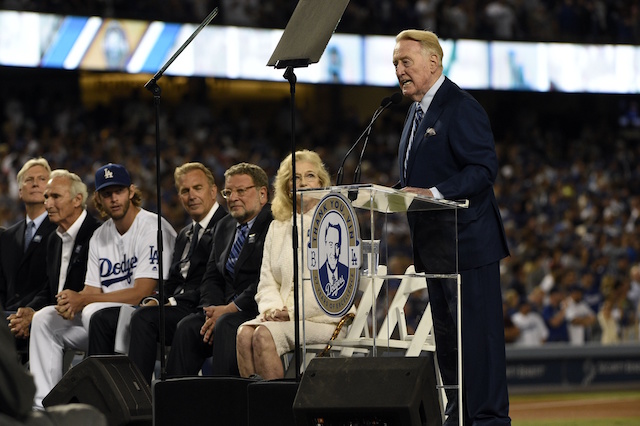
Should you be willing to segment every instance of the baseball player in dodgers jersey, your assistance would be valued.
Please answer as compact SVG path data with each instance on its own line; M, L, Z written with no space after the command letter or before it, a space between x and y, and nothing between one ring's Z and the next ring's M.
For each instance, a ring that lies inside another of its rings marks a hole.
M116 164L107 164L96 172L96 196L99 206L109 219L95 231L90 241L85 288L80 292L65 290L57 295L58 305L44 308L34 316L32 327L30 368L36 384L35 408L42 408L42 401L62 377L64 348L69 348L84 351L88 350L88 332L91 315L101 309L126 304L136 305L155 290L158 278L157 215L141 208L139 194L131 182L129 174L123 166ZM167 279L176 236L175 230L162 218L163 248L163 276Z

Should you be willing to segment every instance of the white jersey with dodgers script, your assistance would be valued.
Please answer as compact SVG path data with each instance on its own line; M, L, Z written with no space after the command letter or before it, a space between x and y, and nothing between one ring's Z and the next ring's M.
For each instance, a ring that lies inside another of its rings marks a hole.
M157 215L141 208L130 228L124 235L120 235L111 219L102 224L94 233L90 241L90 245L85 284L94 287L101 287L103 292L107 293L132 287L136 278L149 278L158 279L159 275L157 236ZM175 242L176 232L166 220L162 217L163 251L163 278L167 279Z

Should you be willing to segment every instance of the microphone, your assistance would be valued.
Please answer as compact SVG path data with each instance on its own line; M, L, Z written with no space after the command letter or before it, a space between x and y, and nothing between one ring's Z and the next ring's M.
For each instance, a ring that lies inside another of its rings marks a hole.
M402 99L402 94L398 93L394 93L391 97L386 97L382 100L380 105L374 113L370 122L345 155L341 163L341 165L337 173L336 185L341 185L343 179L345 162L348 157L356 147L366 133L368 141L368 136L374 123L384 110L390 106L390 105L399 103ZM358 168L359 170L363 154L361 154ZM364 153L364 147L362 152Z
M360 155L359 159L354 175L354 184L358 184L360 179L361 171L361 167L363 159L364 154L367 147L369 136L373 125L370 125L367 132ZM392 105L397 104L401 102L403 97L401 93L395 92L391 97L387 97L382 100L381 105L381 109L377 116L373 119L371 124L373 124L373 121L381 114L383 110Z

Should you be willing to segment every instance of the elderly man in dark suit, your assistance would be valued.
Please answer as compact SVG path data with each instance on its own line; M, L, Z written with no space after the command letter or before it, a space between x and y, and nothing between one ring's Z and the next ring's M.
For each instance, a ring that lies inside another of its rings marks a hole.
M416 270L431 273L452 272L458 269L461 276L463 355L463 420L458 419L457 390L447 390L448 401L446 425L510 425L505 359L504 337L499 270L499 261L509 254L501 217L492 187L499 169L491 127L486 113L476 100L443 75L443 52L436 35L429 31L407 30L397 34L393 58L397 78L404 95L413 101L406 119L399 146L400 187L405 191L439 199L469 199L469 209L459 209L457 213L458 267L455 262L455 226L444 226L453 216L448 212L411 212L408 216L412 237ZM445 384L457 384L456 369L457 350L456 335L455 288L440 279L428 279L428 290L433 314L438 362Z
M51 169L46 159L42 158L28 160L17 174L17 180L20 198L24 204L26 215L26 220L21 221L10 227L0 235L0 299L0 305L7 311L9 322L22 321L29 313L23 309L18 312L19 308L27 307L39 292L47 287L46 262L47 239L56 227L49 219L44 204L44 193L46 185L50 177ZM23 361L27 360L28 340L23 338L16 340L17 348L23 355ZM34 310L42 307L33 305Z
M55 232L50 235L47 242L46 263L46 277L47 285L42 288L26 306L18 308L17 313L9 316L11 330L16 337L26 339L29 335L29 329L34 313L42 307L56 303L55 295L65 289L79 291L83 288L87 264L89 241L100 222L85 210L88 196L87 188L78 175L62 169L52 171L44 192L44 205L51 223L57 226Z
M190 314L196 312L200 297L199 289L212 247L214 226L228 213L217 203L217 188L214 177L210 170L201 163L193 162L178 166L174 173L174 181L181 203L191 219L191 223L183 228L178 234L169 271L169 277L165 283L165 338L167 344L171 344L176 327L180 320ZM138 368L150 384L157 354L157 344L160 338L158 295L144 299L131 318L128 356ZM116 327L120 308L110 308L94 314L90 324L89 355L106 354L113 354L116 335Z
M230 215L220 221L215 230L213 248L202 283L200 305L201 311L185 318L179 323L167 363L167 375L172 376L183 376L196 375L201 368L205 359L213 355L212 374L217 375L239 375L236 353L236 333L240 324L255 317L258 313L255 298L258 283L265 237L272 217L268 196L268 179L266 173L259 167L253 164L241 163L230 167L225 173L225 188L222 193L226 200Z

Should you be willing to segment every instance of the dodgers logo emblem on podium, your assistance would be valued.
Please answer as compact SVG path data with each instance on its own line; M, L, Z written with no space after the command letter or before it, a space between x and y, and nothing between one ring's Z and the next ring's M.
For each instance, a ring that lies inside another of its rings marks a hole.
M330 316L340 317L347 313L353 304L358 287L359 273L361 262L361 244L359 236L358 220L348 199L337 193L327 195L320 200L313 215L309 238L307 262L311 275L311 279L314 295L320 307Z

